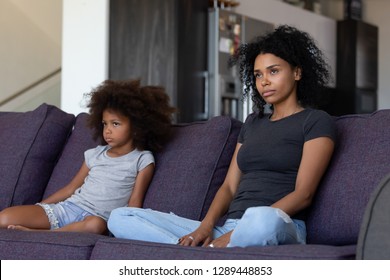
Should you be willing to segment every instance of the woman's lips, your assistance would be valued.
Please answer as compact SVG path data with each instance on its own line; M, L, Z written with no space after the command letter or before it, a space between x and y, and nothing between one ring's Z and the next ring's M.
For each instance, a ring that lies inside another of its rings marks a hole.
M273 90L266 90L268 91L263 91L262 94L263 97L267 97L272 95L275 91Z

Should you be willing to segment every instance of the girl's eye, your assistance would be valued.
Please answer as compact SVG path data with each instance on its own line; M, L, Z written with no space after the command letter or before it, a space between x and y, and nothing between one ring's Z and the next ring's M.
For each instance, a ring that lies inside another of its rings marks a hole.
M275 74L279 72L278 71L277 69L272 69L271 72L271 74Z
M115 126L119 126L121 124L118 122L114 122L113 125Z

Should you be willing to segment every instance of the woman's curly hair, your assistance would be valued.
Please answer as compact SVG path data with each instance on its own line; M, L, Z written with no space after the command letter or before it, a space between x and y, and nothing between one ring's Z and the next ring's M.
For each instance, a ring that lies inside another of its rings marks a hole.
M254 106L261 116L263 115L265 102L257 90L254 74L254 64L256 57L260 54L270 53L286 61L293 67L299 67L302 72L302 76L297 86L297 96L298 100L302 106L317 106L323 90L331 78L329 70L329 66L325 59L321 50L317 47L313 38L307 33L287 25L281 25L271 32L256 38L251 42L246 44L242 44L230 60L230 65L238 65L239 68L240 78L244 88L243 97L246 98L251 95Z
M116 111L129 118L132 127L131 131L134 147L140 150L149 150L153 152L159 151L168 140L170 135L173 113L177 110L169 104L170 100L163 87L153 86L145 86L141 87L139 80L120 81L106 80L88 94L90 100L87 106L90 114L88 120L88 125L94 129L94 139L102 138L103 129L102 118L104 110L109 109Z

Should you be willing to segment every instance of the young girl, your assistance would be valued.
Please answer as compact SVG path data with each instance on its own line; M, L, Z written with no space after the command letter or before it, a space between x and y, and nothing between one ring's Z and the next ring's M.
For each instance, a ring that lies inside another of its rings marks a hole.
M154 171L154 159L152 152L159 150L168 138L171 125L172 114L174 110L169 104L169 98L161 88L155 87L140 87L139 81L108 81L104 82L90 93L91 98L88 106L90 110L89 124L95 131L95 139L102 136L104 145L86 151L84 161L79 171L69 184L36 205L27 205L10 207L0 212L0 227L9 229L30 230L49 230L87 232L102 234L107 230L106 223L111 211L115 208L126 206L137 207L142 207L144 197Z
M217 193L203 221L194 221L171 214L158 212L148 209L139 209L130 207L120 208L113 211L108 222L109 229L116 237L194 246L200 245L214 247L238 246L242 247L302 243L306 241L305 211L311 203L319 183L328 165L334 149L335 127L332 118L323 111L310 108L322 88L327 84L329 73L321 52L308 34L289 26L281 26L272 32L256 39L251 43L241 46L233 60L239 67L245 95L251 94L257 111L248 117L241 130L236 147L226 178ZM223 226L216 226L217 221L226 213L228 218ZM264 104L271 104L272 114L264 114Z

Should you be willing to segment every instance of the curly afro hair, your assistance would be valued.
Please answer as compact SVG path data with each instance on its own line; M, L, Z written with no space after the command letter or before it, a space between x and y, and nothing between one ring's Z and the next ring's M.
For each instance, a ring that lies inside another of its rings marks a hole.
M324 57L322 51L317 47L313 38L307 33L287 25L281 25L271 32L256 38L251 42L240 46L237 51L230 59L230 66L238 65L241 80L244 86L243 93L244 98L251 96L255 109L259 112L259 116L263 115L265 102L257 90L254 75L254 61L259 54L263 54L270 53L288 62L293 68L298 67L302 70L302 77L297 86L297 99L303 107L309 106L316 107L321 99L321 95L331 78L329 70L329 66Z
M101 138L103 131L102 118L104 110L111 109L129 118L132 126L132 134L134 147L140 150L149 150L153 152L159 151L168 140L169 140L173 115L176 109L169 104L170 100L168 95L165 92L164 88L155 86L148 86L140 87L140 80L119 81L107 80L86 95L91 98L88 104L89 112L88 124L94 131L94 139Z

